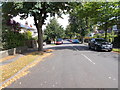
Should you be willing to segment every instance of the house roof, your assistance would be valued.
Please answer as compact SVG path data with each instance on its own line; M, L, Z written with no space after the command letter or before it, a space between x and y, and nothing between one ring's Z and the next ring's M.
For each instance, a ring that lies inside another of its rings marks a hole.
M20 27L28 30L36 30L34 28L21 24L20 23Z

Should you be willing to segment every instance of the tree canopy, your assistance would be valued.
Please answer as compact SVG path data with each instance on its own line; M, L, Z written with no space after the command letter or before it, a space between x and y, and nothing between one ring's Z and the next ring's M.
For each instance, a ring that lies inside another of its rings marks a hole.
M108 28L113 26L114 25L118 25L119 27L120 16L120 12L119 5L120 7L120 2L83 2L81 3L74 3L73 6L74 6L70 12L70 17L69 21L71 26L71 28L73 31L74 32L80 33L84 38L85 34L86 36L88 32L92 31L92 27L95 25L100 28L104 30L105 32L105 38L107 38L107 32Z
M49 13L52 17L53 16L56 14L59 16L61 16L61 14L66 12L66 10L69 10L69 6L67 2L58 2L60 3L56 2L4 2L2 5L3 17L6 17L6 19L12 18L13 17L19 15L22 17L20 18L27 18L29 15L34 17L34 22L37 29L38 35L38 50L41 51L43 50L43 37L42 26L44 23Z
M55 40L57 38L63 38L65 33L64 34L64 30L62 26L60 25L59 24L55 18L53 18L52 20L51 18L49 25L48 23L44 32L45 35L47 35L47 38Z

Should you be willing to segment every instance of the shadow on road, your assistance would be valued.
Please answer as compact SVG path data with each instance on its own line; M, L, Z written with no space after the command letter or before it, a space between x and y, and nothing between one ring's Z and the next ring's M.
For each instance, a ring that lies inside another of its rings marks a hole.
M65 49L76 51L88 51L101 52L107 52L109 51L102 50L96 51L92 49L89 49L87 45L77 44L65 43L61 45L56 45L52 47L47 48L47 49L60 50L67 50ZM64 47L64 45L65 45L65 46Z
M75 51L92 51L90 50L89 49L87 46L77 46L73 44L74 45L70 45L70 43L68 43L69 44L66 43L64 44L67 44L67 45L68 46L63 46L59 45L48 48L48 49L61 50L66 50L67 49Z

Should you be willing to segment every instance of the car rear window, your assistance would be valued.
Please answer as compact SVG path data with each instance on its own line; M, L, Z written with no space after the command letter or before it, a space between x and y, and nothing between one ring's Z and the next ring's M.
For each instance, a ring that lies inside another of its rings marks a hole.
M100 42L106 42L106 40L104 39L95 39L95 41Z

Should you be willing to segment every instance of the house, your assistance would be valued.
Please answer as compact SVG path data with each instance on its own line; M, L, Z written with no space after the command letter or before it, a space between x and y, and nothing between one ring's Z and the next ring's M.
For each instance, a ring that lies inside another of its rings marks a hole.
M37 35L37 30L36 29L31 26L33 25L28 26L28 23L26 21L25 25L21 24L20 24L19 28L20 26L21 30L20 33L25 33L27 31L31 31L32 35L32 37L36 37L38 34Z

